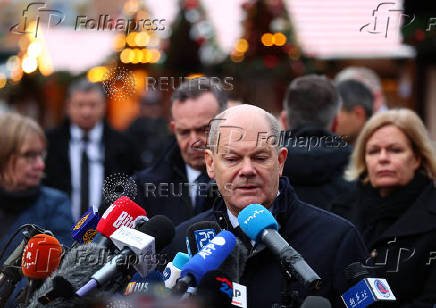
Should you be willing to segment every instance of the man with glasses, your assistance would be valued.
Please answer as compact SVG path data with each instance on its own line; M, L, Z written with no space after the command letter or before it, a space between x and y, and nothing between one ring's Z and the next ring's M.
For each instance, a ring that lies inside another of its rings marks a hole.
M221 85L210 78L202 77L185 81L175 90L171 99L171 110L172 114L171 129L176 138L170 147L153 166L139 173L134 177L138 191L136 202L145 208L149 216L160 214L169 217L176 225L207 209L204 206L209 182L209 178L205 171L204 152L207 137L206 130L211 120L226 107L227 99Z

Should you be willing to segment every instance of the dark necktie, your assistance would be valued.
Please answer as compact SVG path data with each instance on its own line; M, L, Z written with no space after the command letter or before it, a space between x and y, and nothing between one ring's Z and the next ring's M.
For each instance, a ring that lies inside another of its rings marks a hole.
M204 203L206 199L207 193L207 189L206 187L210 180L209 175L208 177L207 173L204 172L199 175L195 181L197 185L195 201L195 214L197 214L201 212L203 208Z
M88 210L89 206L89 165L87 152L88 140L88 136L86 132L85 132L82 138L82 146L83 144L82 151L81 161L80 180L80 215L84 214Z

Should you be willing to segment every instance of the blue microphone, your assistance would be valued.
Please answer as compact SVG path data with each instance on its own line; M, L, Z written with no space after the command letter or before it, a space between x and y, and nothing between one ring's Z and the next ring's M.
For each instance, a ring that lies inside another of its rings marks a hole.
M342 299L347 308L364 308L376 302L385 302L382 304L395 302L396 298L390 288L388 283L385 279L377 278L369 278L369 274L368 269L359 262L355 262L347 266L344 273L348 283L353 286L341 296Z
M181 295L185 293L188 288L192 286L196 287L206 272L217 269L230 254L236 245L236 237L229 231L224 230L219 233L205 246L187 263L182 267L181 277L177 282L173 289L173 295Z
M201 250L204 246L208 244L211 239L222 230L217 223L213 221L201 221L192 225L187 229L186 234L186 243L189 256L191 257Z
M271 212L262 205L258 204L250 204L241 211L238 216L238 220L240 227L247 236L251 239L264 244L276 255L280 257L281 265L289 271L286 271L289 275L294 277L307 288L312 289L319 289L320 287L321 279L307 263L299 253L287 243L285 239L278 233L278 224Z
M80 244L87 244L92 242L97 233L96 228L98 223L100 219L98 213L94 213L93 209L91 207L86 213L82 215L78 222L72 227L72 236L75 241Z

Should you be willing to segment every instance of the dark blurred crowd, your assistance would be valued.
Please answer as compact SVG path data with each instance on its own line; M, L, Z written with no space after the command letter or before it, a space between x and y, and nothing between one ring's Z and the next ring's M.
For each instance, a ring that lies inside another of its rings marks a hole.
M422 121L414 111L403 109L387 110L378 76L368 69L353 67L340 72L333 81L320 75L309 75L294 79L289 85L283 103L283 110L278 118L259 108L249 105L229 102L226 93L205 77L181 85L171 96L171 119L169 123L163 118L162 95L153 89L139 94L140 116L123 132L113 129L105 119L105 94L100 84L81 79L73 82L66 97L67 115L62 125L44 132L34 120L13 112L0 113L0 218L1 250L21 225L32 223L52 231L62 244L72 245L71 226L91 207L102 216L113 200L106 195L110 189L120 195L127 194L126 182L133 186L128 196L147 211L147 216L166 215L176 226L176 236L167 251L174 254L184 248L186 228L200 220L217 221L221 228L232 231L247 247L249 255L241 282L248 287L248 307L270 307L280 296L281 277L278 263L273 261L274 256L253 244L240 229L237 222L238 213L249 203L261 203L270 210L279 223L282 236L306 259L324 281L321 290L312 294L302 290L301 295L321 295L329 299L334 307L343 306L340 296L348 287L342 277L345 267L353 262L361 262L373 271L375 277L386 278L397 299L396 307L432 307L436 302L436 172L436 153ZM18 244L17 240L6 249L5 257Z

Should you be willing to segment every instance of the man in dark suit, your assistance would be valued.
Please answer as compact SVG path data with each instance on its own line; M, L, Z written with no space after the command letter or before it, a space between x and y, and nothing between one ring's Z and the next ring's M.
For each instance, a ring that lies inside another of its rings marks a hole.
M69 90L67 102L67 109L68 119L57 128L47 131L47 143L46 176L44 180L44 185L57 188L67 193L71 199L73 219L77 219L91 206L97 206L101 214L109 204L105 204L102 190L105 179L110 176L130 175L140 168L139 154L132 140L127 136L111 128L104 118L106 106L104 91L100 84L88 82L85 78L73 83Z
M176 225L200 212L206 210L203 206L206 195L206 191L210 180L205 171L204 158L204 148L206 144L206 129L215 115L225 109L227 99L222 86L211 79L202 77L189 80L181 84L179 88L175 90L171 99L171 108L172 114L171 129L176 138L170 147L154 165L147 169L138 173L134 177L138 191L136 202L145 208L149 216L160 214L168 217Z
M349 185L343 178L343 173L351 153L351 147L340 137L333 133L336 123L336 117L341 107L341 101L337 91L331 81L324 76L308 75L293 80L289 86L283 104L283 110L281 116L282 125L286 131L283 144L288 150L288 158L285 164L283 174L288 177L297 194L302 201L315 205L323 209L330 210L333 199L349 190Z
M205 151L205 162L209 176L215 180L221 195L214 200L212 208L179 225L176 229L176 236L165 252L170 260L176 252L187 252L185 239L187 228L198 221L216 221L221 227L234 233L246 247L249 253L239 283L247 287L247 307L269 307L281 301L281 291L285 285L279 261L270 249L259 243L252 242L243 232L239 225L238 215L247 205L255 203L264 205L273 215L278 222L280 234L291 246L297 250L323 281L319 290L309 290L296 281L290 282L290 289L298 292L298 299L295 307L300 307L301 301L308 295L327 297L335 308L343 305L340 295L350 287L345 280L344 270L349 264L365 260L367 253L360 235L351 223L328 212L303 202L297 196L287 178L281 176L287 155L287 149L275 141L279 140L280 128L277 120L269 113L260 108L250 105L240 105L228 109L217 116L211 125L208 144L210 148Z

